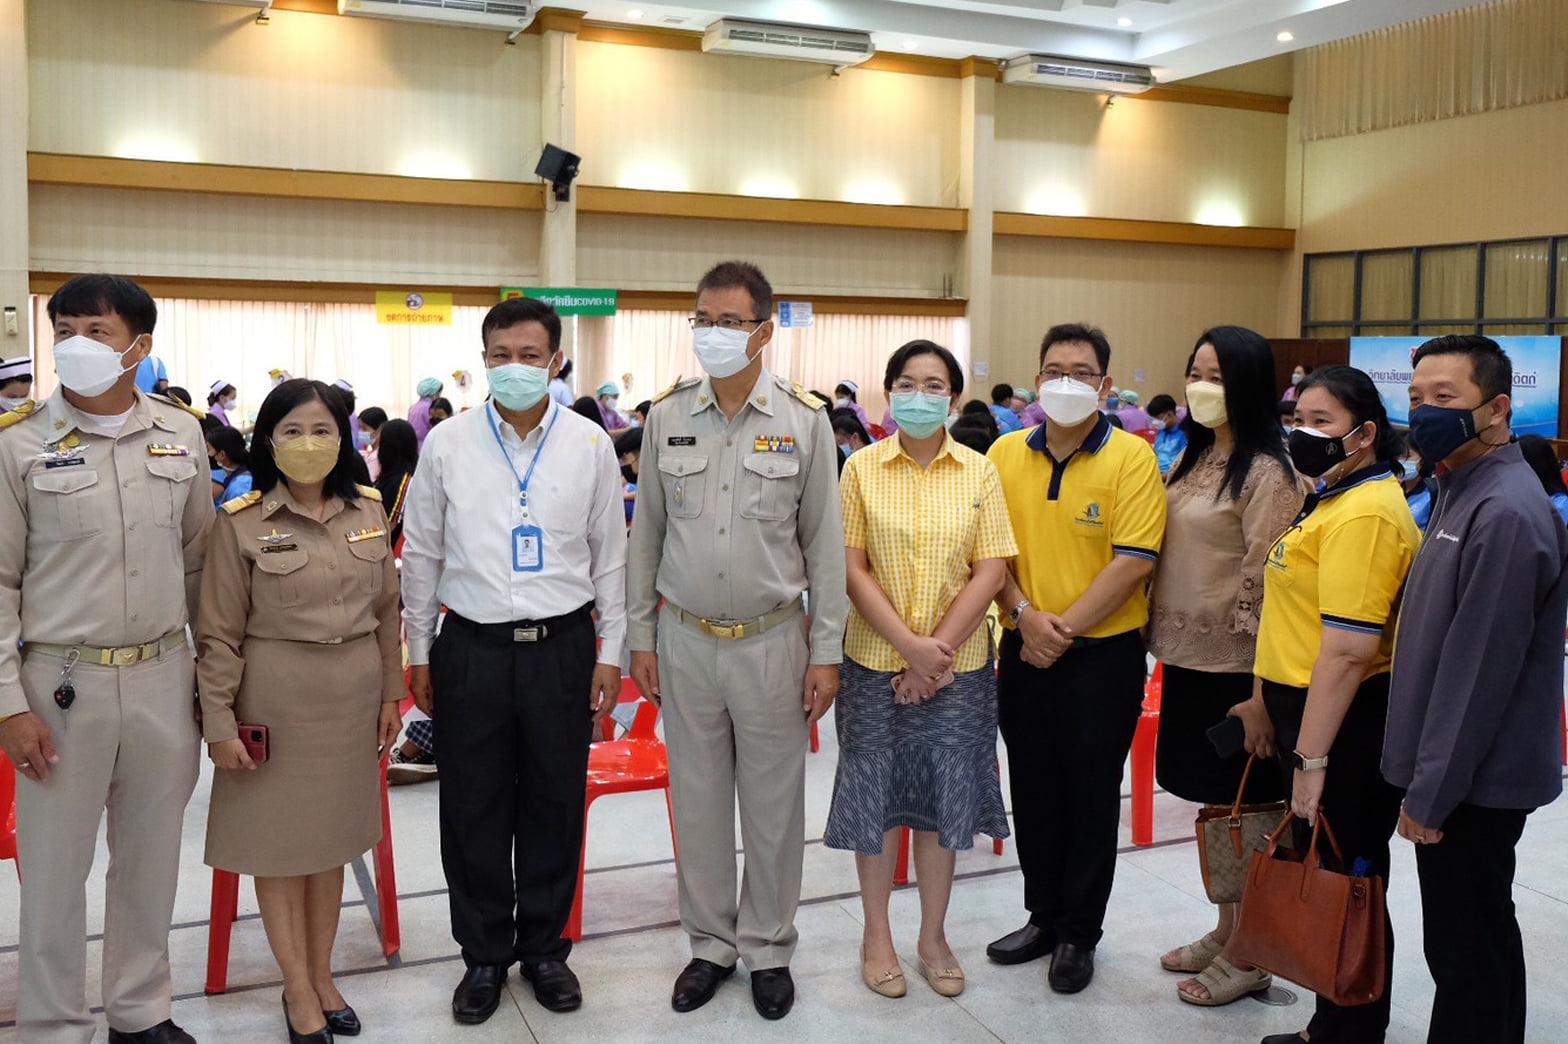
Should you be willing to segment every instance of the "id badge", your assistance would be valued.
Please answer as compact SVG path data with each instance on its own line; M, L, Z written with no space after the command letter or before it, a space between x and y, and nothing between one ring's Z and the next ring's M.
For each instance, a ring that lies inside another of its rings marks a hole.
M514 572L539 572L543 564L542 531L537 525L525 524L515 528L512 532L513 555L514 559L513 566Z

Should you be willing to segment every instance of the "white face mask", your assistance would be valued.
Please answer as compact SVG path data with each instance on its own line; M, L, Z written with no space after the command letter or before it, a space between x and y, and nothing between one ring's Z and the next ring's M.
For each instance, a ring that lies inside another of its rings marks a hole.
M746 354L751 335L743 330L727 330L717 326L693 330L693 350L705 372L711 377L720 379L732 376L744 370L752 361Z
M1076 426L1097 412L1100 400L1098 390L1066 376L1058 380L1042 383L1039 388L1039 400L1046 417L1053 423L1067 427Z
M30 400L24 397L0 396L0 412L13 410Z
M836 407L841 408L848 408L850 405L850 400L846 397L840 397L836 398L835 403Z
M1303 381L1304 375L1298 372L1292 372L1291 381L1292 386L1297 386Z
M55 367L61 384L71 391L88 398L96 397L108 391L130 367L122 365L123 356L134 349L140 338L135 339L125 353L118 352L110 346L81 335L75 335L54 345Z

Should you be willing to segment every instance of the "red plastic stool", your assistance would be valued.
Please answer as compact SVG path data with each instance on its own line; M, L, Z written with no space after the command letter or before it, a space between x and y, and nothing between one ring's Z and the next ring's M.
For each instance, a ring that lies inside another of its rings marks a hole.
M209 996L226 993L232 926L237 917L240 875L214 868L210 915L207 975L204 990ZM380 916L383 953L390 957L400 949L400 925L397 903L391 826L385 757L380 764L381 803L383 834L373 851L373 865Z
M1134 845L1147 846L1153 844L1153 807L1155 750L1163 686L1163 664L1156 663L1153 674L1146 684L1145 695L1131 750L1131 798L1132 840Z
M0 753L0 860L12 860L19 879L21 875L17 849L15 803L16 791L16 767L4 753Z

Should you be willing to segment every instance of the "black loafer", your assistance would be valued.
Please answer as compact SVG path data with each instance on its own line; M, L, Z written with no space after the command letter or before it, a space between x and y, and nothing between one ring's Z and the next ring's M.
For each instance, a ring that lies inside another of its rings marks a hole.
M534 964L525 963L520 966L522 977L532 983L535 997L540 1005L553 1012L567 1012L575 1010L581 1006L582 1000L580 985L577 978L564 961L547 961Z
M508 965L474 965L468 967L453 996L452 1009L455 1022L471 1025L484 1023L497 1010L508 973Z
M1284 1034L1272 1034L1262 1038L1261 1044L1306 1044L1304 1038L1298 1033L1286 1033Z
M786 1016L791 1009L795 994L791 973L787 967L756 970L751 973L751 986L754 1004L758 1012L764 1019L777 1020Z
M110 1028L108 1038L111 1044L195 1044L195 1038L179 1027L171 1020L166 1020L140 1032L124 1032Z
M1026 963L1050 954L1055 948L1054 936L1045 929L1031 922L1019 929L992 942L987 948L986 952L989 959L997 964L1010 965Z
M362 1025L353 1007L345 1005L342 1009L331 1011L322 1011L329 1028L335 1036L358 1036L362 1030Z
M1047 978L1050 988L1055 992L1063 994L1077 993L1089 985L1094 975L1094 947L1085 947L1063 942L1054 951Z
M286 1027L290 1044L333 1044L333 1034L330 1026L325 1026L320 1030L309 1033L302 1033L295 1030L289 1016L288 1006L285 995L282 1002Z
M673 1010L683 1013L694 1011L708 1003L714 996L720 984L734 973L736 965L724 966L702 959L693 958L679 975L675 983L671 1001Z

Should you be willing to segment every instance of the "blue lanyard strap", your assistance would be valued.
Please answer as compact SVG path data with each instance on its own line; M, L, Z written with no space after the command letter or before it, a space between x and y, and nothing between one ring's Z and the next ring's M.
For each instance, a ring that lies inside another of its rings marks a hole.
M550 421L540 439L526 472L519 476L499 432L493 404L486 404L486 416L497 445L518 483L520 492L520 503L526 512L528 501L528 487L544 446L560 414L559 406L555 408Z

